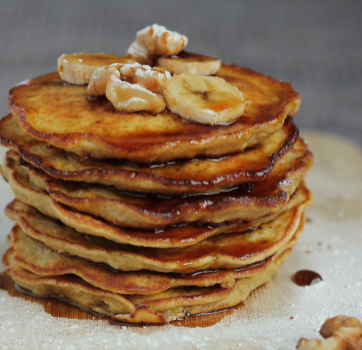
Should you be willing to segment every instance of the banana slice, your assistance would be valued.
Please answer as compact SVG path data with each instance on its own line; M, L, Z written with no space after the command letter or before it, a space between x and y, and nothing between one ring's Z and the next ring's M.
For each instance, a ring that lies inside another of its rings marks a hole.
M123 64L136 62L131 58L126 58L113 55L109 55L101 53L77 53L75 54L63 55L58 58L58 71L60 75L61 79L69 83L76 84L88 84L93 74L97 68L102 67L109 66L114 63L119 63Z
M143 87L139 84L134 84L118 79L113 76L111 76L107 83L106 92L106 97L114 106L117 111L126 112L134 112L142 110L149 111L153 113L158 113L166 109L165 101L162 96L152 92Z
M209 75L214 75L220 68L221 64L221 60L193 53L182 51L177 56L165 57L161 57L156 61L156 66L162 67L174 74L179 74L186 73L190 74Z
M198 75L186 74L181 74L173 76L164 88L163 95L168 109L186 119L200 123L212 125L228 123L238 118L243 115L245 104L243 96L239 90L234 86L228 83L222 78Z

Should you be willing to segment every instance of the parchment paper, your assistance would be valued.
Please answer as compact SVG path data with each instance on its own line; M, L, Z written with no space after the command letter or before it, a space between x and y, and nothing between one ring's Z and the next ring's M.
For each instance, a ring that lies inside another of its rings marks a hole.
M289 259L266 286L260 288L247 299L245 306L215 325L207 328L181 328L172 326L137 328L115 327L103 321L84 321L54 318L43 311L42 306L11 297L4 291L0 291L0 349L7 349L168 349L294 349L300 337L319 338L318 330L326 318L341 314L354 316L362 320L362 253L362 152L348 141L332 136L313 133L303 133L315 156L315 168L308 174L307 181L315 196L315 204L306 211L309 221L306 225L302 238ZM0 179L0 256L6 249L5 238L13 224L3 215L3 208L13 197L10 188L4 181ZM309 287L299 287L292 282L291 277L295 272L302 269L310 269L321 274L323 281Z

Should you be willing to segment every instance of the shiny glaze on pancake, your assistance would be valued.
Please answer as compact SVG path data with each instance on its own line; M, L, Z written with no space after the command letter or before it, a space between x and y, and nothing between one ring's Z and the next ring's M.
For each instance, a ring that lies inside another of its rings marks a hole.
M255 220L278 211L285 205L300 183L313 163L312 155L303 141L299 138L292 151L288 152L283 162L279 162L265 181L244 184L230 191L221 192L217 194L192 196L184 198L168 198L157 196L149 196L120 192L114 189L101 186L53 179L40 170L34 168L30 165L25 163L18 164L19 155L13 151L9 152L6 161L5 171L18 173L17 178L27 178L40 189L46 191L53 199L78 211L99 217L117 226L150 229L162 228L167 226L194 222L212 224L218 224L240 220L251 221ZM9 183L13 188L13 179Z
M148 324L155 323L161 324L184 317L186 314L193 315L218 311L234 306L245 300L251 291L269 280L291 253L291 248L283 253L269 265L267 269L259 274L238 280L232 288L212 287L203 288L197 287L185 287L175 288L153 295L123 295L102 290L91 285L80 278L73 275L57 276L42 276L32 273L16 264L14 260L14 252L11 247L4 256L3 263L7 272L17 284L34 295L44 297L56 297L87 310L91 310L100 314L110 316L117 321Z
M265 216L259 220L248 222L237 222L228 224L220 225L216 227L195 224L170 227L160 230L155 230L129 229L115 226L109 223L97 219L89 215L74 211L59 203L50 198L50 196L42 192L23 188L24 192L19 191L16 196L23 200L28 198L28 204L34 206L31 207L18 200L14 201L7 206L5 210L6 215L13 220L18 216L34 215L42 217L42 215L36 208L42 211L44 215L52 217L61 221L66 225L73 228L82 233L98 237L102 237L118 243L139 246L159 248L178 248L190 246L202 241L209 237L224 233L237 232L243 232L252 227L257 227L266 222L272 221L281 214L299 204L302 203L306 206L310 205L312 201L312 195L303 182L293 195L287 204L274 214Z
M117 113L107 98L88 99L86 86L64 84L56 72L29 81L10 90L8 99L10 111L17 117L22 128L29 134L54 146L85 156L91 155L96 158L123 158L139 162L166 161L181 158L190 159L196 156L220 156L240 151L257 143L280 128L288 115L295 115L300 105L300 97L290 84L284 83L244 68L224 64L217 75L240 89L244 96L246 103L244 115L230 125L210 126L190 122L168 111L155 115L143 112L127 114Z
M299 204L270 222L263 224L259 227L244 232L213 236L201 242L185 248L169 248L165 249L138 247L125 244L119 244L102 238L85 235L54 220L40 215L25 215L21 213L15 216L16 221L24 233L41 242L54 251L69 256L77 256L92 262L105 264L117 270L128 271L135 271L146 270L171 273L190 273L207 269L231 269L238 268L262 261L280 251L294 235L300 225L304 226L304 217L302 213L305 205Z
M17 264L30 271L39 275L60 275L73 274L78 276L96 287L113 292L123 294L154 294L170 288L185 286L190 286L207 287L220 284L224 287L233 285L237 279L244 278L261 272L275 259L276 255L269 257L261 262L238 269L224 270L207 270L199 271L193 274L179 274L173 273L167 274L148 271L132 272L123 272L112 269L103 264L98 264L90 263L81 258L73 257L68 257L63 254L59 254L27 235L19 228L19 227L12 230L11 235L13 238L13 247L15 251L15 260Z
M172 161L164 163L142 164L131 163L124 160L98 160L90 157L83 159L77 155L48 145L46 142L38 140L27 134L21 129L16 118L10 115L0 120L0 144L15 150L28 162L44 171L50 176L60 179L112 185L121 190L136 192L178 195L204 193L215 193L227 188L247 182L262 181L267 177L275 166L293 146L298 137L298 131L291 117L287 118L282 128L257 145L240 153L224 157L211 159L194 159L190 161Z

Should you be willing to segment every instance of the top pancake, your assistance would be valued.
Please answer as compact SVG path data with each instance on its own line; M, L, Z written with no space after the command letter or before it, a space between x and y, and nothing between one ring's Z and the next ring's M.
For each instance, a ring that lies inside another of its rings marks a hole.
M81 156L91 156L97 158L123 158L138 162L146 163L184 158L189 159L198 156L220 156L240 151L257 143L280 128L288 115L295 115L300 105L300 96L291 85L237 66L223 65L217 75L235 86L243 93L246 103L244 115L230 125L209 126L190 122L168 111L155 115L146 112L122 114L115 111L111 103L106 98L88 99L86 86L64 84L57 72L30 80L25 84L17 86L10 91L8 99L11 112L17 117L22 129L32 136L55 146L75 153Z

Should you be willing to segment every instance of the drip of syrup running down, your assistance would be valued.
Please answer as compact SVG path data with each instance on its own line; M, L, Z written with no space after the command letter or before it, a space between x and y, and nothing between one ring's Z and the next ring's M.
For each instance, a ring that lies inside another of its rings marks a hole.
M313 285L322 281L322 277L317 273L313 271L309 270L300 270L293 275L292 280L299 286L309 286Z

